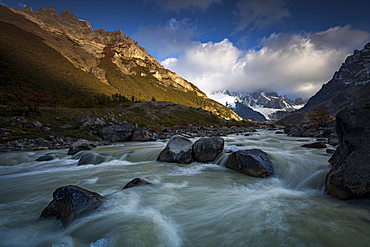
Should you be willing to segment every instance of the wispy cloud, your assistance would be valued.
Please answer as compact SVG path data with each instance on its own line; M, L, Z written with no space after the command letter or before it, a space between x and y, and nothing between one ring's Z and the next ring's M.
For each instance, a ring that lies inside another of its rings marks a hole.
M23 3L18 3L18 6L22 8L26 7L27 5Z
M233 43L226 39L217 43L194 43L186 49L184 53L178 57L164 60L162 64L195 84L207 93L217 90L226 89L238 91L250 92L261 89L280 92L293 97L309 97L319 90L323 83L328 82L344 60L355 49L361 48L370 38L370 34L364 31L353 29L349 26L332 28L318 33L292 34L276 33L262 39L260 49L253 49L242 51L235 47Z
M169 56L174 56L178 55L184 51L188 47L192 45L192 38L195 34L197 27L189 22L189 19L186 18L179 20L172 18L163 25L141 27L138 32L131 36L135 39L139 41L141 45L147 48L148 50L157 51L156 57L162 59Z
M289 17L290 13L287 6L287 2L284 0L243 0L237 3L237 7L235 13L239 20L237 30L243 30L248 27L253 28L262 28L281 22L285 18Z
M185 0L187 1L181 0L145 0L146 3L153 3L160 7L161 8L167 11L177 11L189 9L198 9L203 11L210 7L211 5L220 3L223 0Z

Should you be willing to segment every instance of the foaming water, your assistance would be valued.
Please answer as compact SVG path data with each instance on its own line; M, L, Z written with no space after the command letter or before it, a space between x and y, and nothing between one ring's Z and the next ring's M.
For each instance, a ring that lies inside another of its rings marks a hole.
M369 246L370 218L369 200L340 201L332 199L323 192L325 177L329 169L328 156L324 150L305 149L299 146L312 140L308 138L292 138L281 135L276 135L271 131L261 131L249 136L233 136L225 137L225 148L232 151L254 148L260 148L268 154L273 161L275 175L266 179L253 178L226 168L225 164L229 154L225 153L219 156L215 162L207 164L198 163L184 164L165 163L156 161L159 153L165 146L165 142L141 143L128 143L99 148L89 151L104 159L97 164L77 165L81 153L74 156L66 156L68 150L8 153L0 154L0 212L0 246L51 246L55 247L98 246L278 246ZM106 202L99 210L85 217L76 220L66 227L54 220L40 220L39 215L51 200L53 192L57 187L73 184L97 192L106 197ZM122 190L123 186L136 176L152 182L155 186L143 186ZM36 163L35 159L49 152L54 152L58 159Z

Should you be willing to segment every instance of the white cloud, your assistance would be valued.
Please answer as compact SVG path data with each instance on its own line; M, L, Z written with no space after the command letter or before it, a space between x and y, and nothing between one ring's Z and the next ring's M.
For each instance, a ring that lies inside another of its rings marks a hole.
M262 40L260 49L242 51L237 48L227 39L217 43L193 43L179 57L167 59L162 62L165 67L176 72L181 76L197 85L202 90L209 93L215 90L228 89L232 91L239 91L250 92L261 89L278 92L293 97L302 97L306 98L312 96L324 83L328 82L344 60L355 49L361 48L370 37L369 33L358 30L354 30L349 26L332 28L320 33L308 34L274 34Z
M170 11L177 11L187 9L198 9L203 11L210 7L211 5L220 3L223 0L185 0L187 1L181 0L147 0L144 2L152 2L154 3L165 10Z
M178 55L180 53L192 43L191 39L194 35L196 27L189 24L189 19L185 18L181 20L177 20L172 18L164 25L141 27L138 32L131 36L136 40L138 40L141 46L145 47L149 50L158 51L157 57L161 58Z
M27 5L22 3L18 3L18 7L19 6L22 8L27 7Z
M236 16L240 19L238 25L237 29L242 30L248 27L261 28L280 22L285 18L290 16L286 1L284 0L243 0L237 3L237 7L235 12Z

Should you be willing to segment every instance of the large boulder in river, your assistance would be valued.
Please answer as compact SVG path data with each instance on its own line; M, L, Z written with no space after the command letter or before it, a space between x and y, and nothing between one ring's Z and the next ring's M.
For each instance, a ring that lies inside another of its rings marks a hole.
M370 126L369 122L370 118L370 109L358 109L348 108L339 112L336 117L336 129L339 141L339 146L329 161L332 167L328 174L327 173L325 191L330 195L339 199L368 198L370 197Z
M192 148L193 142L190 140L184 137L179 135L175 135L169 140L164 150L162 150L158 158L158 161L161 161L179 163L186 164L191 163L192 159Z
M128 123L121 123L123 124L114 125L105 127L99 131L99 134L103 139L111 142L128 141L132 139L132 136L135 129L134 126Z
M254 177L260 177L262 178L270 176L274 174L272 163L270 159L267 154L263 151L258 149L250 149L248 150L241 150L234 152L229 155L228 160L226 164L226 167Z
M216 157L223 151L224 145L224 139L220 137L214 136L212 137L204 137L197 140L193 145L193 158L195 161L202 162L209 162L215 160Z
M68 224L73 220L86 214L90 213L101 206L103 202L103 198L100 194L82 188L74 185L70 185L61 187L55 190L53 194L53 199L45 209L41 213L40 217L47 218L53 218L60 219L64 224Z

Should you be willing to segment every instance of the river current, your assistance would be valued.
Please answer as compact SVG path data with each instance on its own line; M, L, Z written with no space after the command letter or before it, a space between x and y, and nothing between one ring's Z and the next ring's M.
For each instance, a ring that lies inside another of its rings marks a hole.
M165 146L167 142L131 142L97 148L91 151L107 158L103 163L77 166L79 154L72 156L66 156L67 150L55 150L27 152L0 153L0 246L50 246L54 247L85 246L93 247L104 246L167 246L171 247L182 246L216 247L225 246L370 246L370 200L341 201L330 197L324 193L324 185L325 177L330 168L328 161L330 155L326 154L325 149L307 149L299 146L314 140L309 138L294 138L283 135L276 135L274 131L261 130L248 136L236 135L225 137L225 149L234 151L244 149L259 148L266 152L273 161L275 175L268 178L253 178L226 168L227 153L222 154L215 162L206 164L199 163L183 164L166 163L155 161L160 152ZM76 185L103 195L108 199L102 207L90 215L77 219L67 226L63 226L61 222L52 219L40 220L39 215L52 199L52 194L59 186ZM121 190L125 184L138 176L156 185L154 186L142 186ZM34 160L49 152L56 154L57 158L51 161L39 162Z

